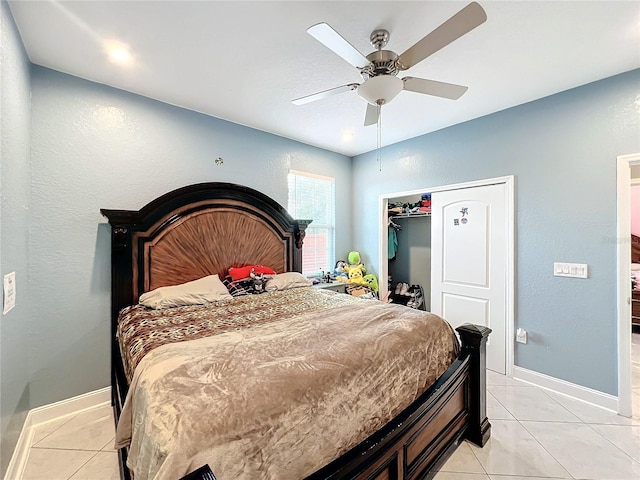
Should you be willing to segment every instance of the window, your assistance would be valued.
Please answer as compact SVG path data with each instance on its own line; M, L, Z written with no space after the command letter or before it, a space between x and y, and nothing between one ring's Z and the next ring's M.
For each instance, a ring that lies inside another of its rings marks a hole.
M314 221L307 227L304 241L302 273L309 276L318 274L322 271L330 271L334 269L335 256L335 179L299 171L290 170L288 177L288 210L292 217L298 219L310 219Z

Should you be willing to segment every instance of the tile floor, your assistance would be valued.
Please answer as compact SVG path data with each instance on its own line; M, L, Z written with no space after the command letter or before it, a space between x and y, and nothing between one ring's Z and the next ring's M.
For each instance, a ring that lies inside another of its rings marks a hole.
M111 405L105 405L73 415L69 415L35 427L27 464L22 476L23 480L120 480L116 451L113 448L115 436Z
M632 346L633 398L634 418L626 418L595 406L516 381L489 371L487 379L487 409L492 428L491 438L483 449L466 442L458 448L433 480L544 480L549 479L640 480L640 334L633 334Z
M633 334L633 382L634 418L626 418L594 406L537 388L488 371L488 415L492 425L492 438L482 449L465 442L459 447L433 480L540 480L551 479L636 480L640 478L640 334ZM110 407L103 406L36 426L23 480L119 480L117 456L113 449L114 430Z

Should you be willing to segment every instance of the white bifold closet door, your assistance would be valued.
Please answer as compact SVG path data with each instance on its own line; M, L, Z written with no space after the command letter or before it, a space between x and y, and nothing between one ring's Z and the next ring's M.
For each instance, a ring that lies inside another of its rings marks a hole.
M507 293L506 289L508 260L507 247L506 188L505 183L432 193L432 231L431 311L445 318L454 328L465 323L473 323L483 325L492 329L487 346L487 368L505 375L506 365L506 327Z

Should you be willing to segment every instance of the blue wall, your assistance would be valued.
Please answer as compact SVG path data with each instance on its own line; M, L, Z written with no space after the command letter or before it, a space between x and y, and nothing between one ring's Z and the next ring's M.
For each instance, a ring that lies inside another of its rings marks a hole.
M1 138L0 161L0 279L4 274L16 271L16 307L5 315L0 314L0 433L1 437L0 476L4 475L29 407L29 366L26 346L29 339L29 292L27 275L28 269L27 259L28 235L27 211L29 203L30 77L28 60L6 2L2 1L0 5L0 30L1 34L0 53L1 62L0 79L1 88L0 99L0 124Z
M99 208L139 209L157 196L179 187L199 182L220 181L243 184L261 191L287 206L287 175L289 168L335 177L337 206L350 203L351 159L344 156L66 75L36 65L32 69L31 205L29 215L30 336L29 345L31 408L108 386L109 382L110 230ZM351 215L348 207L336 210L336 234L337 255L345 255L351 244ZM219 166L213 161L220 156L225 162Z
M640 151L640 131L638 103L640 96L640 70L635 70L384 148L382 152L382 172L378 172L375 151L353 159L353 178L367 188L358 190L357 204L374 206L381 194L411 190L507 175L516 176L516 325L529 331L529 344L516 344L515 365L617 396L616 239L616 156ZM373 208L360 208L354 219L353 240L368 264L378 271L378 212ZM589 280L552 277L553 261L589 263Z

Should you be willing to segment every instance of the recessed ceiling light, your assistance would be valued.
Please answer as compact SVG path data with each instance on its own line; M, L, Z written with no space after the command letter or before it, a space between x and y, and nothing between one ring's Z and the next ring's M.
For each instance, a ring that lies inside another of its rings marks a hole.
M133 55L129 46L121 42L113 41L105 41L105 50L107 54L110 61L116 64L121 65L129 65L133 63Z
M354 136L354 132L350 131L345 131L342 133L342 137L344 141L347 141L351 140Z

